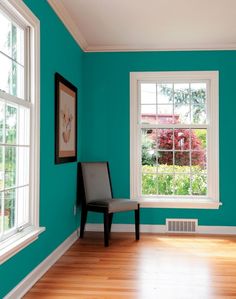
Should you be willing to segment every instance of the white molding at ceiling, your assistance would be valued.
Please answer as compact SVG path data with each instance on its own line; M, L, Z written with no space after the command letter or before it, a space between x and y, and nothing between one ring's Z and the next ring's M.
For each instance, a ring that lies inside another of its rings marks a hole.
M78 27L73 20L73 19L61 1L55 0L47 0L50 5L60 19L71 34L80 47L85 52L88 46L86 39L83 36L79 30Z
M85 51L86 52L139 52L143 51L145 52L166 51L199 51L230 50L236 50L236 43L232 43L230 44L201 44L195 45L191 44L187 44L179 46L179 47L175 45L161 46L159 47L155 46L147 48L146 47L142 48L137 46L132 47L128 46L90 46L88 45Z

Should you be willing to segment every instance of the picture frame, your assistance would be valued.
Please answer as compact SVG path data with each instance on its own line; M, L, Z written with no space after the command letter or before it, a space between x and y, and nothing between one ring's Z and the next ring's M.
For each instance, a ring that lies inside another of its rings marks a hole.
M55 73L55 163L57 164L77 161L77 88L62 76L58 73Z

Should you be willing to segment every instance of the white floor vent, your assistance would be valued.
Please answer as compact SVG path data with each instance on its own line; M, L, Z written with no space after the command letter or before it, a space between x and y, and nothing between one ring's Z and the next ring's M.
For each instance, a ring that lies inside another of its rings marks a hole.
M198 222L198 220L196 219L166 219L166 224L167 232L176 233L193 233L197 232Z

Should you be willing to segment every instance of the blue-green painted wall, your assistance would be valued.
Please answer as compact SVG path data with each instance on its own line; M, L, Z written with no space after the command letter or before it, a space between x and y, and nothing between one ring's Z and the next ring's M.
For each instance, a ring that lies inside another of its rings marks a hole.
M84 79L83 84L84 96L82 120L82 149L81 156L82 160L106 160L110 162L114 193L118 197L128 197L130 192L129 177L129 141L130 137L129 128L129 73L136 71L186 71L219 70L220 82L220 187L220 199L223 205L219 210L179 209L141 209L141 224L164 224L166 218L178 217L191 218L198 218L200 225L222 225L231 226L236 224L235 209L236 211L235 188L234 184L235 178L236 161L234 157L234 150L236 143L234 136L236 103L235 91L236 87L236 51L197 51L183 52L147 52L113 53L86 53L84 60ZM114 220L119 223L129 223L133 221L133 216L124 213L116 216ZM97 222L102 219L90 214L89 222Z
M76 189L76 163L71 163L56 165L54 163L54 73L58 72L78 87L78 100L81 101L82 97L81 80L82 82L82 63L83 53L51 8L48 4L46 0L25 0L25 2L41 22L41 102L40 106L41 110L40 143L40 225L46 227L46 231L40 235L38 240L0 266L0 299L13 288L31 271L44 259L75 230L78 221L73 215L73 206L75 201ZM79 139L78 146L78 152L80 151L81 143Z

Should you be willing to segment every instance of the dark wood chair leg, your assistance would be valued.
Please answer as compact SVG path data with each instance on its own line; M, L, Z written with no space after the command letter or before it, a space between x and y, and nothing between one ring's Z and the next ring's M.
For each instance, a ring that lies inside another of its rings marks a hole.
M109 234L110 236L112 222L113 217L113 213L110 213L109 216Z
M84 231L87 218L87 210L86 208L82 208L81 211L81 219L80 234L80 238L83 238L84 234Z
M104 212L104 246L107 247L109 246L109 214L108 212Z
M138 208L139 209L135 210L135 230L136 240L139 240L140 238L140 208L138 203Z

